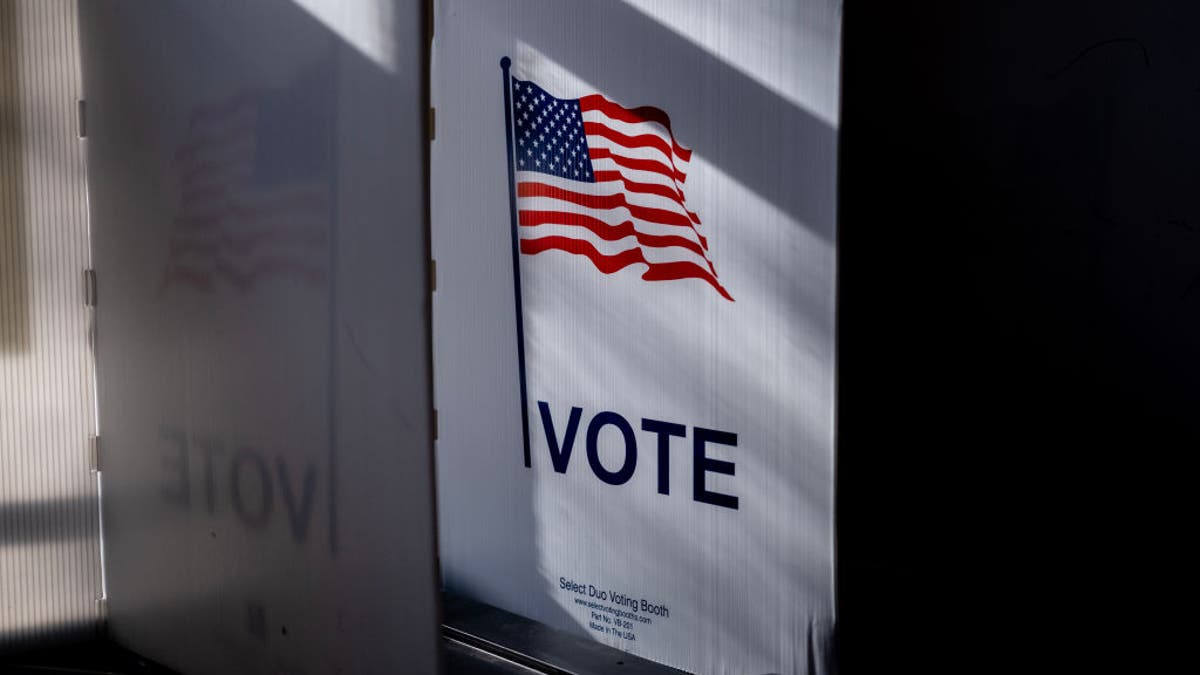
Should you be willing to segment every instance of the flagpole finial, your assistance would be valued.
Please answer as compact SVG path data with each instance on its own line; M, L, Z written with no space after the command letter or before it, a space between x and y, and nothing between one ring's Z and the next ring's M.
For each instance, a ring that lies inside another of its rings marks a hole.
M500 61L501 68L507 71L511 65L511 60L508 56L504 56Z

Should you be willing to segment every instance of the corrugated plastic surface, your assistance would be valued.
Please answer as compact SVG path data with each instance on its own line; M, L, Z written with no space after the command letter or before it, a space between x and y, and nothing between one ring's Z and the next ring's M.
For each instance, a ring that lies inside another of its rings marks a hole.
M90 313L84 302L83 272L89 263L83 143L78 137L77 109L80 81L75 2L66 0L1 0L0 5L0 650L94 628L102 588L96 475L90 469L88 437L95 432L92 368L89 345Z

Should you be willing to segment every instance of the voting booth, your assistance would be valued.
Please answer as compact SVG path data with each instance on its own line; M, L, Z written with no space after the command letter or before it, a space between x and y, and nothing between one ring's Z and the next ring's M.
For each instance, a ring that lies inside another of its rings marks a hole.
M432 252L438 272L433 329L441 562L447 589L666 665L698 673L830 672L834 618L833 542L835 241L840 3L511 2L447 0L436 3L431 95L438 122L432 148Z
M831 0L728 2L533 0L158 2L61 0L37 25L77 21L75 88L55 95L70 105L53 119L62 162L77 164L69 210L78 231L63 266L87 302L63 313L76 328L73 427L89 460L60 506L89 519L70 574L80 589L62 587L62 611L142 657L183 673L438 673L450 643L544 668L580 669L530 645L488 639L489 626L516 624L551 645L662 673L829 673L834 671L834 404L841 3ZM43 309L20 306L26 325L5 323L4 354L24 352ZM4 525L26 513L5 506ZM86 394L95 355L94 400ZM19 24L3 14L3 35Z
M119 644L182 673L283 672L436 672L438 641L428 356L428 285L424 174L423 25L417 3L266 0L252 3L80 2L90 204L97 294L98 381L108 633Z

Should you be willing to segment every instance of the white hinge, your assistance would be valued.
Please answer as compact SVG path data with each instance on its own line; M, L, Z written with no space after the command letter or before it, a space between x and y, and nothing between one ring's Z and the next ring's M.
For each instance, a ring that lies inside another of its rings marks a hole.
M435 292L437 289L437 264L436 259L431 259L430 264L430 288L431 292Z
M89 307L95 307L97 304L97 281L95 271L87 268L84 272L85 305Z
M87 137L86 108L86 100L80 98L77 102L77 125L78 137L82 139Z
M88 458L90 471L95 472L100 471L101 466L100 447L100 437L97 435L91 435L88 440Z

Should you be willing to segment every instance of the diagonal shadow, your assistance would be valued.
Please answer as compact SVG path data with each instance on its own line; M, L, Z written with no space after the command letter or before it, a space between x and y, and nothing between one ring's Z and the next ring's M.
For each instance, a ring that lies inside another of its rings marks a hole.
M95 525L98 518L98 502L93 496L68 497L20 502L0 502L0 549L9 546L95 538L97 534Z
M714 165L828 242L834 241L836 173L830 170L837 153L837 129L760 84L712 54L623 2L596 3L585 0L558 0L547 13L590 27L586 30L538 31L509 12L503 3L482 3L496 25L505 25L516 38L530 45L625 105L655 105L667 109L683 131L685 143ZM679 87L679 73L694 73L692 87ZM756 110L754 118L738 110ZM608 59L593 58L604 53Z

